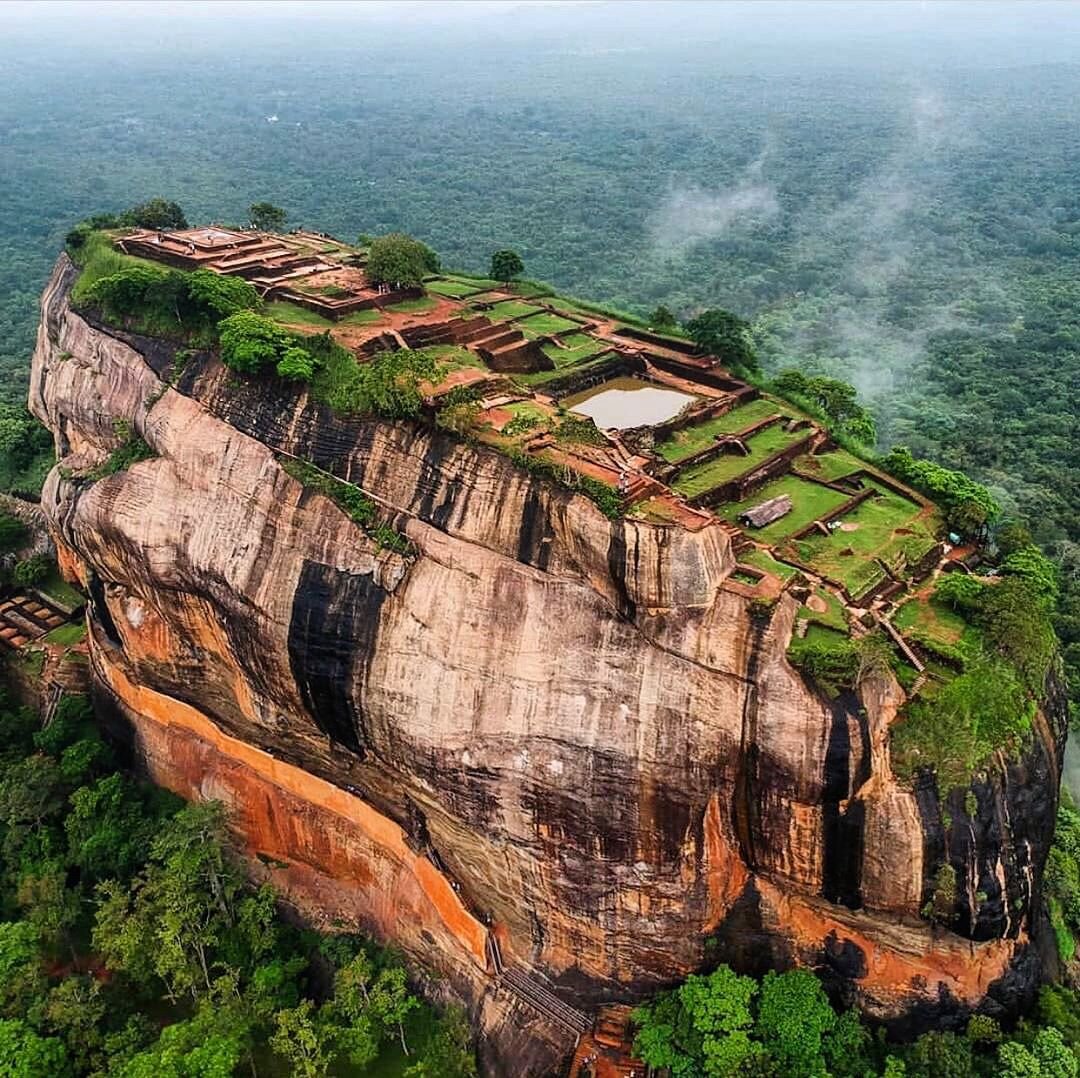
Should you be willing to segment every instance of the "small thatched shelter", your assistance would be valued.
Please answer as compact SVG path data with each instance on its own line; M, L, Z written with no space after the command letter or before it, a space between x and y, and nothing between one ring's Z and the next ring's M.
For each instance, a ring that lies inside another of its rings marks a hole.
M785 494L770 499L741 513L738 518L739 522L748 527L761 528L781 518L792 510L792 502L790 496Z

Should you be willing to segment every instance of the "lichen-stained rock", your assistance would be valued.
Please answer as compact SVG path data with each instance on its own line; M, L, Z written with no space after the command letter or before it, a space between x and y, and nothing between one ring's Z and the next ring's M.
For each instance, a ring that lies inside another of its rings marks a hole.
M343 418L274 380L238 380L207 354L178 363L171 346L96 326L67 305L73 270L63 258L47 287L33 370L30 407L54 431L59 457L42 497L62 563L88 589L93 666L103 706L129 734L149 772L185 795L223 798L250 853L271 857L278 886L311 914L354 921L396 941L474 1008L490 1073L544 1074L574 1042L565 1029L534 1015L524 1032L515 998L493 982L485 941L490 927L508 960L547 980L563 1000L586 1010L609 1000L634 1000L702 965L710 934L721 944L707 953L752 970L799 960L833 970L874 1013L894 1017L915 1006L974 1005L1004 984L1009 999L1033 981L1033 900L1051 832L1061 731L1051 714L1024 759L1002 766L974 791L980 810L966 838L943 829L936 799L901 788L888 767L888 728L904 696L890 674L865 680L859 696L824 701L786 662L797 602L754 603L728 581L735 561L727 531L606 520L591 502L517 471L507 459L417 424ZM382 550L332 502L290 478L277 461L293 454L364 488L416 548L412 556ZM943 857L954 863L969 908L956 933L932 929L918 917ZM94 483L78 477L104 460L130 428L156 455Z

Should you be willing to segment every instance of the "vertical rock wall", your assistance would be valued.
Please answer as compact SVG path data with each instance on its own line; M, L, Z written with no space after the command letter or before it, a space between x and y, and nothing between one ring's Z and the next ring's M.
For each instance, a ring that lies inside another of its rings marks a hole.
M877 1014L899 1015L915 1006L975 1005L989 993L1008 1002L1035 980L1029 940L1038 881L1050 836L1059 763L1060 716L1049 715L1022 761L1004 762L975 792L980 810L965 839L953 824L947 853L935 798L900 787L888 767L887 730L904 696L891 676L864 683L860 695L829 704L809 689L784 658L798 604L786 595L770 608L755 607L728 579L735 561L725 532L606 520L589 501L522 475L501 455L456 443L423 426L340 419L285 384L237 381L206 355L176 367L170 346L95 326L67 306L72 270L62 260L46 291L31 386L31 408L55 433L59 458L42 500L64 562L91 594L92 651L100 692L158 780L190 796L219 796L232 806L250 851L289 865L274 877L305 909L364 922L443 974L480 1017L493 1074L512 1057L521 1074L542 1073L566 1047L567 1033L530 1018L491 980L480 941L491 924L512 960L581 1008L642 996L700 966L710 934L720 939L720 956L749 969L801 960L829 970ZM278 465L279 453L296 455L363 487L416 546L415 557L382 551L329 500L305 489ZM933 932L918 916L943 855L955 864L969 896L957 933ZM79 479L118 443L118 420L144 437L157 456L94 483Z

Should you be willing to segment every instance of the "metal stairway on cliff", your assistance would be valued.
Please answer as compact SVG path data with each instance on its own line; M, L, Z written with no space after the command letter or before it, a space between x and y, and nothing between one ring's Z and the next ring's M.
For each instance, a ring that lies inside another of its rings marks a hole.
M489 932L487 943L488 954L498 982L506 987L520 1000L550 1019L559 1023L578 1036L592 1028L593 1023L587 1015L561 1000L544 985L521 968L504 964L498 939Z

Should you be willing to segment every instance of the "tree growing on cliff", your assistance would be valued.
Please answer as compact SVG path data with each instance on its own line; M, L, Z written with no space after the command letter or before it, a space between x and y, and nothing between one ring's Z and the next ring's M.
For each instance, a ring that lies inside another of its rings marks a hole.
M439 271L439 261L437 255L423 243L402 233L390 233L372 241L365 270L368 280L375 284L411 287L419 286L425 276Z
M692 340L704 351L717 356L723 363L748 371L758 371L758 362L751 337L749 324L733 313L722 309L708 309L686 323L685 327Z
M267 201L254 202L249 207L249 220L252 227L257 230L267 232L280 232L284 227L288 216L285 210Z
M219 333L221 357L226 366L243 373L254 374L268 367L276 365L290 343L287 335L272 321L251 311L242 311L225 318L219 325Z
M502 282L507 285L522 274L525 268L522 259L515 251L508 249L502 249L493 253L491 257L490 276L494 279Z

